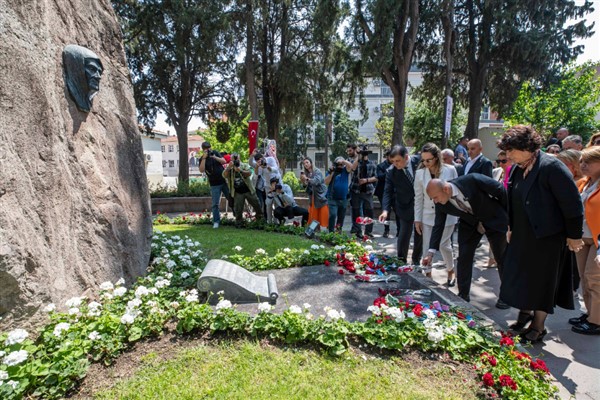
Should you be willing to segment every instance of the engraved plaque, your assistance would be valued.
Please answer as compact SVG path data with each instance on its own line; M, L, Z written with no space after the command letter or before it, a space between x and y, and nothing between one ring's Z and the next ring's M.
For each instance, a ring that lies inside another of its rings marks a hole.
M257 276L237 265L226 261L213 259L208 262L198 281L197 285L199 292L203 293L210 296L209 303L214 304L218 302L217 292L223 291L223 298L237 304L267 302L271 304L275 304L278 297L277 289L274 275L270 274L266 277Z

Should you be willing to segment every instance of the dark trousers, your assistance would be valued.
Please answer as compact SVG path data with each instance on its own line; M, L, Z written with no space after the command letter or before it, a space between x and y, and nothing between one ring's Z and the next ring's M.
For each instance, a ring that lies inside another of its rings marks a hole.
M350 200L352 211L353 224L352 225L351 233L357 234L361 234L362 230L362 226L356 223L356 218L360 216L368 217L372 219L374 218L373 205L373 193L352 193L352 196ZM373 229L373 224L365 225L365 233L368 234L372 233ZM363 214L362 216L360 211L362 207Z
M266 192L267 191L263 190L256 189L256 196L258 200L259 204L260 209L261 208L263 215L267 215L266 206Z
M414 221L412 220L397 219L397 223L399 227L399 234L397 240L397 251L398 257L405 262L407 262L411 236L414 236L412 257L411 258L412 264L419 265L422 254L422 250L423 240L422 235L418 234L414 228Z
M476 227L467 224L461 221L459 222L458 237L458 241L459 253L457 263L457 284L460 297L468 301L470 300L470 291L472 276L474 258L477 247L483 235L477 231ZM505 232L487 231L485 234L487 238L494 257L497 263L500 280L502 278L504 255L507 245Z
M309 212L307 209L297 206L291 207L293 206L288 206L284 208L282 207L276 207L273 212L275 219L279 220L280 223L284 222L286 217L289 218L293 218L296 216L302 216L302 224L303 226L307 223Z

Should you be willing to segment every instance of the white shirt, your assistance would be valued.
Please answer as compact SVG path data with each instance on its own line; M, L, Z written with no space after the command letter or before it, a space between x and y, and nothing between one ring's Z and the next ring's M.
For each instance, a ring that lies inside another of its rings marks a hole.
M483 155L481 152L478 156L473 159L470 159L467 163L465 167L464 174L466 175L477 160L483 156Z
M421 222L427 225L433 226L435 222L435 204L426 193L426 189L427 185L431 179L431 174L427 168L421 168L416 171L414 183L415 199L414 213L415 213L415 222ZM453 166L443 165L439 179L445 181L449 181L458 177L456 170ZM454 216L447 215L445 226L455 225L458 221L458 217Z

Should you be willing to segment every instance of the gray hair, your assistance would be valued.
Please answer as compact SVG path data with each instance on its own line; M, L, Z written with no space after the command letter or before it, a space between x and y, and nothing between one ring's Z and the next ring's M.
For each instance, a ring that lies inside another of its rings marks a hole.
M571 142L578 145L582 145L583 142L581 136L577 135L569 135L563 139L563 143L567 142Z
M454 158L454 153L452 149L446 148L441 151L442 156L449 156L453 158Z

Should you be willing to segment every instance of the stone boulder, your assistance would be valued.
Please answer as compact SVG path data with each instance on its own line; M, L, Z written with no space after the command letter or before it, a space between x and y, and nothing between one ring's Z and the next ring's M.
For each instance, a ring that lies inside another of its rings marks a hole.
M44 304L55 302L60 309L65 299L76 295L96 293L98 284L107 280L115 281L122 277L129 283L144 272L149 259L152 225L142 146L137 127L135 105L119 25L109 0L32 0L0 0L0 158L0 308L0 328L37 324ZM63 75L62 56L63 48L71 43L88 48L98 55L105 68L90 113L79 111L68 93Z

